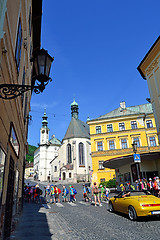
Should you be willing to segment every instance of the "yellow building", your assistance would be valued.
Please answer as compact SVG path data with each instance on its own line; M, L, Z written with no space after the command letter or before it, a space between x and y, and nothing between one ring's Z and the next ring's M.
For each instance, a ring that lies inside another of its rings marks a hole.
M149 90L150 96L150 102L152 103L154 116L155 118L159 142L160 143L160 98L160 35L158 38L152 46L139 65L138 68L137 68L141 75L147 82Z
M27 140L30 105L31 91L24 92L20 97L17 93L20 93L16 84L21 85L31 85L31 82L36 81L33 78L35 70L31 61L31 59L40 48L41 25L42 5L42 0L0 0L0 239L8 239L15 219L22 209L24 172L27 149Z
M151 104L145 104L136 106L128 107L125 106L125 102L121 102L120 107L104 115L92 120L90 120L87 122L90 127L92 162L93 174L92 181L97 181L98 183L112 179L115 175L115 169L119 169L121 165L125 165L123 169L121 169L123 178L121 181L134 180L138 176L132 177L131 170L130 166L133 163L133 157L130 161L130 165L126 166L129 163L120 162L119 165L111 166L112 169L104 168L103 162L110 162L111 159L116 159L120 157L127 156L132 156L133 152L132 143L135 142L137 143L137 152L141 154L151 152L155 152L160 151L160 146L159 148L155 121ZM157 174L157 169L152 167L150 170L151 174L149 176ZM141 171L142 177L148 178L147 171Z
M34 173L33 162L30 163L26 162L25 169L25 179L27 179L31 177L33 177Z

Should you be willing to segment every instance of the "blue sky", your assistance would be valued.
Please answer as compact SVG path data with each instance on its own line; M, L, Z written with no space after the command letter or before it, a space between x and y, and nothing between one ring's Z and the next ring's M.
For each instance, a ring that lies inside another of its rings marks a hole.
M50 131L50 138L54 133L58 139L62 140L70 122L71 118L71 114L70 105L73 101L74 97L79 106L79 117L82 121L86 121L88 115L92 119L118 108L120 101L126 101L126 106L138 105L147 103L146 98L149 97L147 82L142 78L137 70L138 65L160 34L159 27L159 17L160 1L138 0L131 1L125 0L56 0L43 1L42 30L41 46L47 50L51 56L55 58L51 68L51 75L52 81L46 88L42 94L32 96L31 107L32 122L29 126L29 131L28 140L29 144L37 146L40 138L40 131L43 113L45 107L47 113Z

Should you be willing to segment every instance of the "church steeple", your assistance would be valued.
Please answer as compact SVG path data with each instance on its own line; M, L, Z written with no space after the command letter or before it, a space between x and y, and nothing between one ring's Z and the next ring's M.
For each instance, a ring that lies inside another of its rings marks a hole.
M71 105L71 112L72 118L78 119L78 113L79 115L78 109L79 109L78 105L75 101L75 98L73 102Z
M43 118L42 125L43 128L47 128L48 126L48 121L47 120L48 118L46 114L46 110L45 108L44 116L41 118Z
M42 125L40 133L40 144L47 144L49 139L49 134L48 121L47 120L48 118L46 114L46 110L45 108L44 114L42 118L43 118L42 123Z

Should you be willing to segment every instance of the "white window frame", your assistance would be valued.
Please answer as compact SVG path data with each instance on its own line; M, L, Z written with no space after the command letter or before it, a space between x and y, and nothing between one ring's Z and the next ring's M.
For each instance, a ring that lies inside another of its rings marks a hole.
M120 143L121 149L128 149L128 140L127 138L120 138ZM127 148L122 148L122 140L125 139L126 139L127 147Z
M104 145L103 141L100 141L100 140L96 142L97 147L97 151L100 152L100 151L104 151ZM98 150L98 143L101 142L102 142L102 150Z
M125 122L119 122L118 127L119 125L119 131L125 131L126 130L125 127ZM124 124L124 129L121 130L120 128L120 124Z

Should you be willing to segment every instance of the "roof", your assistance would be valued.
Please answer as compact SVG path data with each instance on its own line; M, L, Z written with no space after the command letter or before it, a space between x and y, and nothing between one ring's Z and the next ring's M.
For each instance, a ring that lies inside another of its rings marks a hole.
M143 72L141 68L142 65L148 57L152 51L156 46L159 42L160 40L160 35L155 42L145 56L137 68L137 69L143 78L146 79L146 77Z
M104 161L103 165L105 168L109 168L114 169L119 168L125 165L129 164L134 163L134 160L133 155L127 155L129 156L125 156L109 159L111 160ZM155 160L160 158L160 152L149 152L151 153L146 153L140 154L141 160L142 162L147 160L148 161Z
M51 139L50 138L49 143L53 144L54 145L61 145L61 141L59 140L53 135Z
M145 114L152 114L153 112L152 108L152 104L148 103L148 104L137 105L135 106L127 107L124 109L123 109L120 107L106 114L101 116L98 118L92 120L90 121L96 120L107 119L119 117L134 115Z
M26 168L33 168L33 162L30 162L30 163L26 161L25 169Z
M87 124L84 122L78 119L75 119L74 116L71 120L71 121L64 137L63 140L73 138L86 138L90 139L90 133L88 124Z

